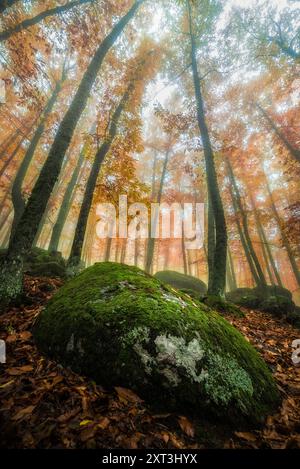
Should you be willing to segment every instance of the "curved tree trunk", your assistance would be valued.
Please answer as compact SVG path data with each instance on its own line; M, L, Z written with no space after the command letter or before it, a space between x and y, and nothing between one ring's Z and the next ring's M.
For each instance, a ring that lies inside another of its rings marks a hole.
M64 5L53 8L45 11L39 14L32 18L25 20L13 27L7 30L0 33L0 41L4 41L8 39L13 35L26 29L40 22L44 19L51 16L65 12L73 8L81 5L87 3L89 3L96 0L75 0L77 1L72 1ZM15 2L19 0L4 0L4 2L12 4L17 3ZM0 11L1 13L1 6Z
M74 98L60 125L46 161L37 180L15 233L11 239L7 255L0 265L0 302L4 305L21 293L22 289L24 255L31 247L50 196L61 169L62 163L79 119L86 106L89 95L105 57L126 26L133 17L144 0L136 0L130 9L115 25L111 31L98 48L82 79Z

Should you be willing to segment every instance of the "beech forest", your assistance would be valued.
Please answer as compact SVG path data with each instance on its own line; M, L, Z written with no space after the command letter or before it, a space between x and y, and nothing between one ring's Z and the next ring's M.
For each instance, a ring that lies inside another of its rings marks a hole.
M200 461L202 449L300 449L300 241L300 0L0 0L0 449L98 450L100 461L134 466L148 449L171 456L187 449ZM135 451L125 452L107 453L107 449Z

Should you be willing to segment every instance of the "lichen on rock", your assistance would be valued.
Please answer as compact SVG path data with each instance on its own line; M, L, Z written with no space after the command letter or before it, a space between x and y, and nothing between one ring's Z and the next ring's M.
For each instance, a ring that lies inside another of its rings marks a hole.
M88 376L104 386L124 386L133 389L150 402L161 403L166 407L191 406L195 412L205 412L227 419L259 421L277 406L280 397L269 370L253 347L220 315L200 303L196 303L187 295L168 286L137 268L113 263L98 263L82 272L68 282L55 294L39 317L34 328L34 335L37 345L43 352L75 370Z

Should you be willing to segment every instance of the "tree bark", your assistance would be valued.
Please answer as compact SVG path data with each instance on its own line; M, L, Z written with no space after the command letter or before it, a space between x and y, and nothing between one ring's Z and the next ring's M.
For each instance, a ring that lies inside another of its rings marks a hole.
M147 246L145 265L145 271L150 274L151 272L153 261L155 245L155 239L152 235L151 231L156 232L157 223L159 222L159 212L153 221L154 227L149 226L149 234ZM159 204L161 203L164 185L167 172L167 168L169 160L170 153L170 149L167 149L164 160L160 183L156 199L156 203ZM152 219L151 222L152 224Z
M49 251L58 251L59 242L69 211L73 192L78 179L79 174L81 169L84 158L84 150L82 150L78 159L76 166L74 170L70 181L65 192L54 227L52 233L49 245Z
M264 117L275 134L281 142L289 152L291 156L299 162L300 162L300 150L297 149L292 145L281 131L280 129L271 118L265 109L261 107L257 102L256 106Z
M69 108L60 125L46 161L37 180L20 221L16 232L10 242L7 257L0 263L0 302L3 308L13 299L22 293L23 267L23 260L25 254L31 247L50 196L59 174L64 157L70 143L78 121L85 108L91 90L106 55L143 2L145 0L136 0L128 12L120 19L100 45L85 73Z
M239 190L233 171L231 164L228 158L226 158L226 162L228 171L228 175L232 185L234 192L237 208L241 216L242 223L244 236L247 244L248 249L256 270L259 280L258 287L265 288L267 284L264 274L257 256L254 248L252 242L249 232L247 215L243 207L243 206Z
M69 260L69 265L76 265L80 263L82 249L89 215L92 203L94 192L99 174L101 166L106 156L117 133L117 128L118 122L127 103L134 89L134 82L132 81L129 85L113 115L109 127L108 136L100 147L96 154L86 187L77 224L73 243Z
M288 239L285 234L283 228L282 230L281 220L275 204L267 176L266 177L266 183L267 189L271 204L271 208L275 219L277 223L281 236L283 245L285 248L287 252L293 272L295 276L298 286L300 286L300 273L296 262L289 242Z
M44 131L46 122L48 117L51 113L61 90L63 83L66 78L65 71L64 69L61 79L57 81L51 96L48 101L41 118L38 126L35 132L28 148L23 158L20 166L18 170L12 186L12 200L14 211L14 216L11 233L11 236L13 236L22 215L25 209L26 203L22 193L22 185L26 176L29 167L33 159L34 155Z
M2 0L1 4L0 5L0 12L1 14L5 12L6 10L7 9L17 3L21 1L19 0Z
M75 0L77 1L72 1L61 6L58 6L40 13L33 18L27 19L7 30L0 33L0 41L4 41L8 39L13 35L26 29L40 22L46 18L52 16L65 12L73 8L84 4L92 2L96 0ZM16 1L10 0L11 4L16 3ZM9 2L9 0L5 1Z
M207 184L213 210L215 225L215 240L214 261L212 269L209 273L211 279L209 283L210 285L209 294L223 297L226 283L226 268L227 246L227 231L224 211L219 189L216 171L214 161L214 156L207 125L203 99L197 62L197 49L192 24L192 14L190 0L186 0L189 20L189 31L191 47L191 56L193 76L195 95L197 107L197 119L202 141L204 151L206 170Z

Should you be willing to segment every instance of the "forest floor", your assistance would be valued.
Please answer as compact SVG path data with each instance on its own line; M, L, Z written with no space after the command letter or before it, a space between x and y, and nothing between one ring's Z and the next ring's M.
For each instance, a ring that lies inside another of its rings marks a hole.
M218 422L211 422L190 416L171 413L155 413L132 391L121 387L108 391L41 355L32 341L31 328L34 320L53 293L63 283L57 279L26 277L25 284L28 299L27 304L11 310L0 318L0 339L5 339L7 346L7 363L0 365L0 446L8 448L197 448L300 448L300 368L293 365L291 358L292 351L291 342L300 338L300 330L294 328L283 321L257 311L247 311L243 319L229 319L258 350L273 372L282 396L282 404L275 415L270 415L262 428L254 430L244 429L233 429Z

